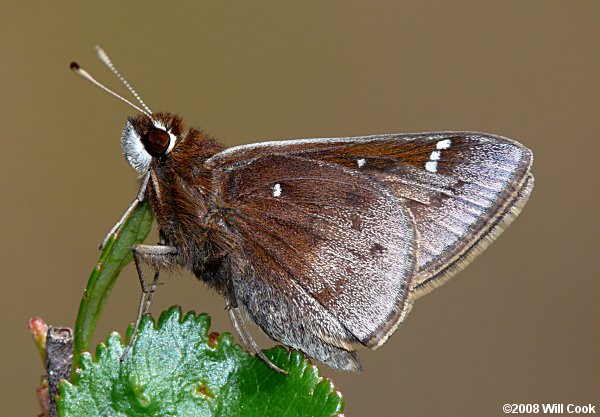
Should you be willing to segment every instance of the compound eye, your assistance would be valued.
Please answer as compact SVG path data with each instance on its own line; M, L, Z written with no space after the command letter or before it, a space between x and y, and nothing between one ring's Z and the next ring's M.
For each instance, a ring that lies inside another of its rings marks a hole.
M146 137L145 144L148 151L152 156L157 157L164 155L168 149L170 144L171 139L169 135L164 129L155 128L150 131Z

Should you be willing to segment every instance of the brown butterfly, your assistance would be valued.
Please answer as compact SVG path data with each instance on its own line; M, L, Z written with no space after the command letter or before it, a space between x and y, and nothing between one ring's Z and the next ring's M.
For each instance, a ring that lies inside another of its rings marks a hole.
M355 346L362 345L375 349L383 344L405 318L415 300L446 281L478 255L513 221L525 204L533 188L532 155L528 149L513 140L494 135L468 132L444 132L276 141L226 148L197 128L185 129L182 119L172 113L153 113L115 69L102 47L97 49L99 56L127 86L140 103L143 109L120 97L142 114L128 119L123 130L122 145L126 161L141 174L140 190L124 218L144 199L149 198L160 229L161 245L137 245L132 249L144 291L151 291L145 283L140 265L145 262L155 268L154 289L161 269L183 266L224 296L233 323L242 341L276 369L255 344L239 313L242 308L271 338L336 368L355 371L361 368ZM73 62L72 67L79 74L113 94Z

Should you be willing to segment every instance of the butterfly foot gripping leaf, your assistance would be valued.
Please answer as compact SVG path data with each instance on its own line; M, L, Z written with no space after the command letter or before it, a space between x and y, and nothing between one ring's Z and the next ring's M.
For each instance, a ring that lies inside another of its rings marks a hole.
M146 262L158 270L175 266L185 267L224 296L229 307L243 309L270 337L339 369L360 370L355 345L362 345L375 349L385 342L406 316L415 299L443 283L485 249L520 212L533 188L532 153L518 142L500 136L470 132L442 132L266 142L227 149L198 129L185 129L181 117L168 113L154 113L134 94L144 109L129 103L142 114L128 119L123 130L122 145L127 162L141 174L140 190L133 206L149 198L160 229L162 245L135 247L135 263ZM103 49L99 51L100 58L119 76ZM73 69L86 78L98 83L75 64Z
M189 313L183 317L179 308L172 308L162 314L157 325L147 316L142 321L133 351L121 362L124 345L118 334L114 333L97 348L95 361L88 353L82 356L77 384L61 383L58 405L61 416L234 416L335 416L343 412L343 399L330 381L319 376L319 372L300 352L278 347L265 352L271 361L288 371L289 375L282 375L272 370L262 361L244 352L241 347L233 343L230 334L217 335L209 332L210 318L206 315Z

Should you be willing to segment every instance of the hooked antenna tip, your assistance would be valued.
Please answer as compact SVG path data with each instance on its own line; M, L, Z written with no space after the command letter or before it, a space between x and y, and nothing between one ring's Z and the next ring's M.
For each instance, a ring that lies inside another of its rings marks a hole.
M108 57L108 55L105 50L101 45L96 45L95 50L97 55L100 59L101 60L105 62L110 60Z
M76 62L71 62L70 67L76 74L84 78L93 84L127 104L141 113L151 117L152 112L150 110L122 76L118 73L105 51L101 46L97 45L96 50L99 57L117 76L133 94L134 96L144 108L143 109L135 105L128 100L108 88L100 83L85 70L79 66Z

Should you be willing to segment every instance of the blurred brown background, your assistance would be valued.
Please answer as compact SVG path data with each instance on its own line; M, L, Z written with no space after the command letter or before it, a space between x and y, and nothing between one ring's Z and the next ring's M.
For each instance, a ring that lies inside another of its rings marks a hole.
M600 5L599 1L307 2L217 2L140 3L114 1L97 4L74 2L2 2L1 57L2 193L1 215L2 313L6 325L1 350L3 377L0 398L4 415L34 416L39 412L33 392L43 368L25 327L30 316L39 315L52 324L72 325L87 277L99 256L96 247L136 193L136 174L122 159L119 142L121 126L132 110L73 75L67 65L75 59L118 92L126 91L94 56L94 44L103 43L117 65L152 108L180 113L190 125L200 126L229 145L273 139L445 130L477 130L516 138L534 151L536 187L525 211L495 244L454 280L418 302L402 328L377 352L362 351L365 373L358 375L323 370L346 396L346 416L500 416L503 403L594 403L600 413L600 333L599 174L596 165L600 151ZM221 299L187 274L167 276L152 308L155 313L172 304L212 314L214 330L231 330ZM140 286L130 266L115 287L97 332L97 341L134 319Z

